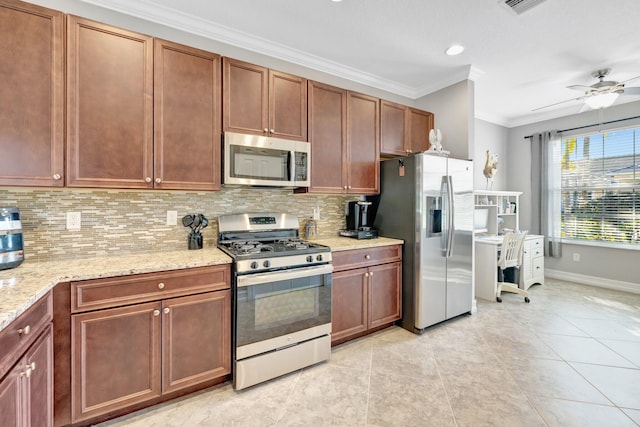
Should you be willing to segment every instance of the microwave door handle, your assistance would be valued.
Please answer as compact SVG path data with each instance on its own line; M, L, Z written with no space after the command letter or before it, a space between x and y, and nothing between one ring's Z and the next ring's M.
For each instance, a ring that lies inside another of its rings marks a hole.
M295 180L295 153L294 151L290 151L288 152L287 163L287 168L289 172L288 181L291 182Z

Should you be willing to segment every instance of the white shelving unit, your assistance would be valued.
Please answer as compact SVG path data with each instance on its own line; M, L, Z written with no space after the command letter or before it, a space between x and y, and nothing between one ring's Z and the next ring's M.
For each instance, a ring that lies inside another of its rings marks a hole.
M477 233L485 233L491 235L501 235L503 229L519 230L519 197L523 192L507 191L491 191L475 190L474 195L475 210L474 217L474 231Z

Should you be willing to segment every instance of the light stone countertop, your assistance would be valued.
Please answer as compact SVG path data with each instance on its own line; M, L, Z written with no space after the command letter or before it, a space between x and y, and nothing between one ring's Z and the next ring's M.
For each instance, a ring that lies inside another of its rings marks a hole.
M58 283L65 282L181 269L232 263L231 258L216 248L206 248L201 250L186 250L131 254L127 255L44 262L31 262L27 259L19 267L0 271L0 331L42 297ZM380 246L403 244L402 240L381 237L361 240L337 236L332 238L323 238L315 240L316 243L323 244L331 247L332 251L340 251Z
M332 252L367 248L381 246L386 246L402 244L405 241L391 238L380 237L373 239L360 239L362 240L346 237L337 236L329 238L322 237L313 241L313 242L331 247Z
M224 264L228 264L232 262L231 258L216 248L206 248L201 250L186 250L131 254L120 256L115 256L44 262L31 262L27 259L19 267L6 270L0 270L0 331L42 297L58 283L73 281L163 271Z

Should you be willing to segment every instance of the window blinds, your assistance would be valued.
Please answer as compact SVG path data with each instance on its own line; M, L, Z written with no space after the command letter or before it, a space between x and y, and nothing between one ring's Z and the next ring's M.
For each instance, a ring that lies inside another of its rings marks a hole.
M640 244L640 128L636 129L627 129L567 138L562 140L562 238L596 241Z

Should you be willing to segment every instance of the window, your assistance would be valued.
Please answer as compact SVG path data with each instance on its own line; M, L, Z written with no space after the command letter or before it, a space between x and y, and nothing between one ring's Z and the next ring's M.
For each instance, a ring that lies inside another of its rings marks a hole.
M583 241L604 242L623 245L640 244L640 128L563 138L562 143L561 175L562 212L562 239L574 239Z

